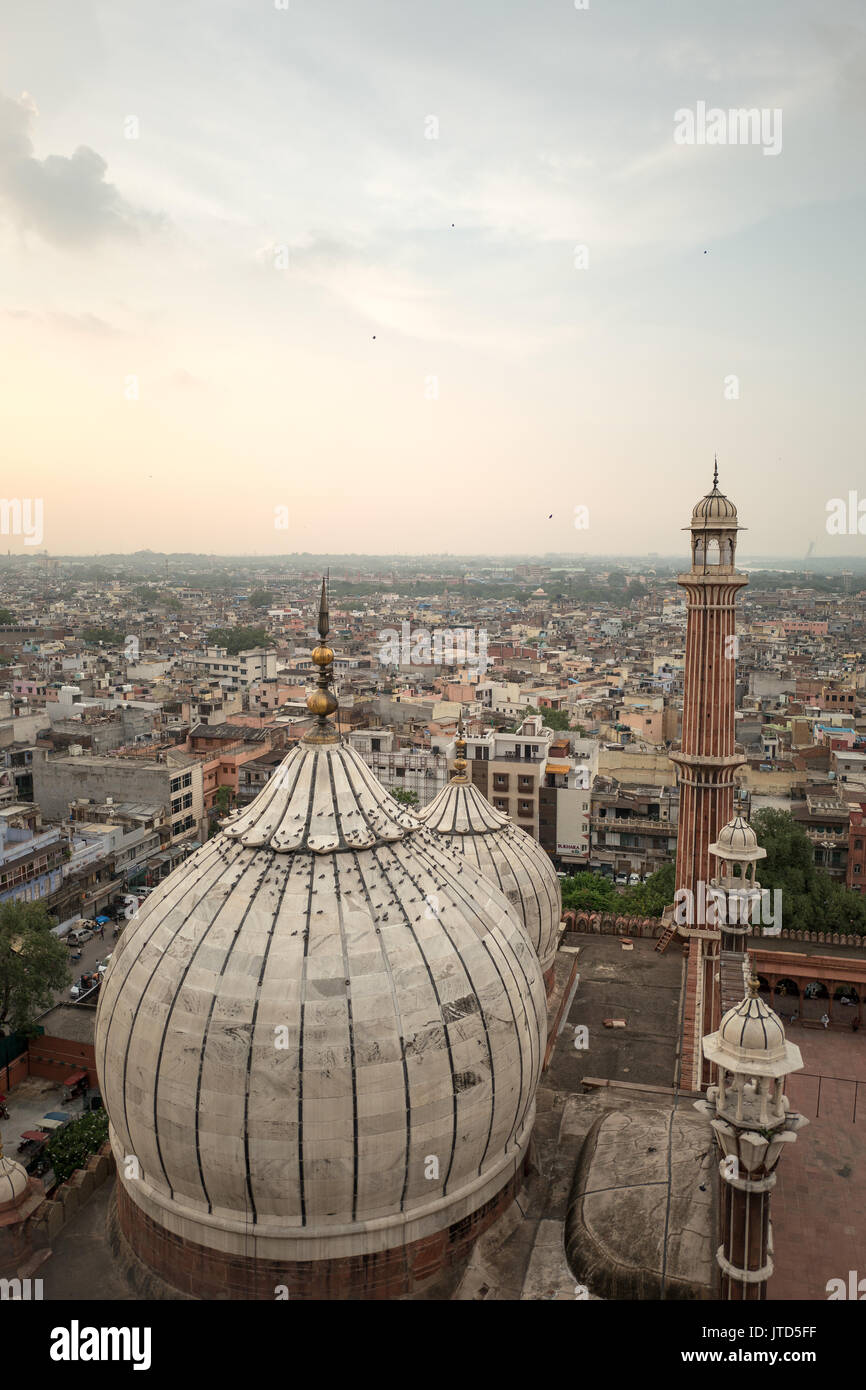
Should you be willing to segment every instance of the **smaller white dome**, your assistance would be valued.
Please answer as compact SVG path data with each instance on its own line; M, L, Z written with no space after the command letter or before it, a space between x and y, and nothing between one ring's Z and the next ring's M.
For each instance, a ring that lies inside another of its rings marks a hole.
M555 868L550 857L535 839L492 805L472 783L458 775L418 815L420 820L443 841L446 847L462 856L504 894L523 922L544 972L551 969L556 955L561 915L561 892Z
M24 1168L18 1163L11 1159L0 1156L0 1209L19 1200L27 1191L30 1180Z
M710 852L720 857L738 861L746 862L766 857L766 851L759 846L756 833L749 823L739 815L735 815L719 832L717 841L709 846Z
M758 1055L764 1060L773 1061L784 1057L786 1037L781 1021L758 995L746 998L727 1012L722 1018L719 1029L719 1047L742 1059Z
M757 993L757 979L750 983L750 992L743 1000L724 1014L717 1032L706 1036L703 1041L704 1055L714 1064L731 1072L756 1076L778 1077L803 1067L799 1048L787 1041L782 1021Z
M736 527L738 519L737 510L733 503L714 486L713 490L702 498L694 507L692 515L692 527L698 526L704 528L711 529L716 526L727 527Z

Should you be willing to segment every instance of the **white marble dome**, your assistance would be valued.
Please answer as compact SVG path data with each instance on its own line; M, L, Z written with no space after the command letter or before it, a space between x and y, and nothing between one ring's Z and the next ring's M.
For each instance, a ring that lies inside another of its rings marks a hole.
M458 853L503 892L522 919L545 973L554 964L561 917L561 889L553 862L535 839L513 823L509 816L495 809L474 785L458 775L418 815L437 835L448 848Z
M722 1017L718 1031L707 1036L703 1043L705 1055L715 1064L734 1072L747 1072L756 1076L782 1074L788 1059L799 1056L798 1050L787 1042L783 1025L777 1014L760 998L754 985L755 992L748 995Z
M545 1029L545 989L529 937L504 895L466 858L459 860L419 820L388 795L355 751L321 734L293 749L255 801L159 885L124 932L103 981L96 1028L97 1065L120 1177L129 1198L162 1228L212 1249L263 1259L317 1260L383 1251L445 1228L495 1197L519 1168L531 1134Z
M738 519L737 507L719 491L715 484L712 491L699 500L693 509L692 518L692 528L703 527L710 529L716 527L727 528L736 527Z
M4 1156L0 1149L0 1209L16 1203L24 1196L28 1189L30 1180L24 1167L15 1161Z
M746 852L751 856L758 847L757 834L749 823L741 817L737 815L723 827L719 834L717 843L719 848L729 851Z

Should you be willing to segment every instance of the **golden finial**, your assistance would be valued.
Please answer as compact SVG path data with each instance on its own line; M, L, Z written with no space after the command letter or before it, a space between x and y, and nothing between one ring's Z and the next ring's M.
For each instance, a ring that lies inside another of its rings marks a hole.
M338 706L337 699L330 687L333 674L332 665L335 652L324 642L330 630L326 583L323 577L317 628L321 641L311 653L311 659L318 669L317 688L306 698L307 708L318 717L318 724L304 739L304 743L334 743L339 741L339 735L328 716L334 713Z
M462 715L462 710L458 722L457 737L455 743L456 756L453 765L453 771L452 782L463 783L467 782L467 766L466 753L467 743L464 735Z
M714 475L713 486L714 490L718 488L718 470L717 455L714 454Z
M754 974L752 974L748 982L749 994L749 998L757 998L760 990L760 979Z

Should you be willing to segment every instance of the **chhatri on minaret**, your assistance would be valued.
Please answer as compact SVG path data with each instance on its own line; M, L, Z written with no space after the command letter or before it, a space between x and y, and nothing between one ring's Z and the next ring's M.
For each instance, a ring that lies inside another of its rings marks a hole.
M474 1239L511 1203L525 1172L545 1037L545 994L538 960L522 922L501 891L388 794L329 718L337 710L324 583L316 646L317 686L307 700L316 722L252 803L157 887L124 933L103 981L96 1025L97 1065L118 1172L113 1242L134 1281L201 1298L273 1299L278 1287L294 1298L396 1297L426 1290L466 1262Z
M735 771L747 760L735 747L736 598L749 579L734 568L739 523L736 506L719 490L716 460L712 489L695 505L689 527L692 565L677 581L686 594L687 612L681 745L669 755L676 766L680 793L675 884L679 897L689 893L693 904L706 901L706 891L713 875L711 847L734 814ZM686 1005L681 1061L681 1083L698 1090L710 1081L710 1061L702 1055L701 1038L717 1029L721 1010L718 974L719 928L694 919L679 927L687 952ZM659 944L663 948L672 933L666 933Z
M447 846L464 857L501 890L519 913L539 958L548 991L551 986L561 918L561 892L558 877L551 858L533 837L514 824L508 815L496 809L469 779L466 752L467 745L461 719L455 744L456 754L451 781L419 814L423 822L440 837Z

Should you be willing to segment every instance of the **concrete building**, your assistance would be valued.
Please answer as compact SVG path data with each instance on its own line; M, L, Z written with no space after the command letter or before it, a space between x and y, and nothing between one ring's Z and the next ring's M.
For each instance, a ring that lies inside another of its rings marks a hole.
M395 731L379 728L350 731L347 737L349 744L361 757L377 778L389 791L400 790L415 793L420 808L428 805L447 785L449 774L449 762L445 752L412 748L400 745L399 737Z
M471 766L472 781L497 810L505 812L519 827L539 839L540 790L544 780L550 746L554 737L553 731L544 727L542 715L526 717L514 735L491 731L483 735L470 735L467 740L468 756Z
M277 673L277 655L275 649L256 648L243 651L234 656L229 656L225 648L211 647L202 653L192 653L187 656L186 663L201 674L214 680L224 687L240 686L247 687L256 682L276 679Z
M0 901L36 902L49 899L62 885L63 866L68 853L66 837L57 826L42 827L36 806L12 805L0 810Z
M644 879L668 863L676 852L679 802L678 788L625 787L606 779L599 779L592 790L590 867L608 870L615 875L637 873Z
M85 800L103 803L110 797L115 801L151 804L165 808L171 830L170 839L174 841L202 834L204 819L202 769L200 760L193 756L171 750L159 760L135 757L49 756L42 753L33 760L34 797L46 819L60 821L68 820L70 803Z

